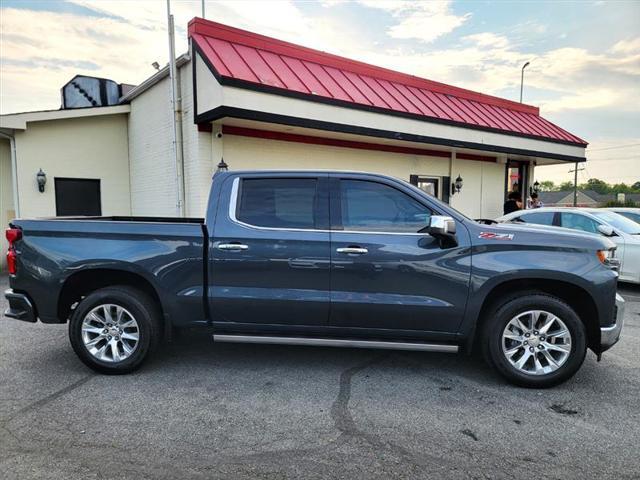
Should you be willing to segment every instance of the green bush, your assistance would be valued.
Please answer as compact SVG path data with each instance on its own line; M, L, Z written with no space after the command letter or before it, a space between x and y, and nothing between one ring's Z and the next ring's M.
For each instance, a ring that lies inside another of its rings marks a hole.
M636 203L631 200L627 200L624 202L620 202L616 200L612 200L614 201L609 201L604 204L604 207L639 207L640 205L640 204Z

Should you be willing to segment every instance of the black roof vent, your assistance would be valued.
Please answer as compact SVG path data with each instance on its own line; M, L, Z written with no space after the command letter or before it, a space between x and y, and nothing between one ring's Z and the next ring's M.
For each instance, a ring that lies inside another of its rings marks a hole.
M108 106L112 105L117 105L122 92L119 84L111 80L102 78L77 75L62 87L62 108L67 109Z

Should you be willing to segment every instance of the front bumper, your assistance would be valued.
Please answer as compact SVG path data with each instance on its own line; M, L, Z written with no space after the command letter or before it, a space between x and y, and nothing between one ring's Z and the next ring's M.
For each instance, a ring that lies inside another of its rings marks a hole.
M16 293L11 289L5 290L5 297L8 301L10 307L3 313L7 317L24 321L35 323L37 319L33 304L27 295L20 293Z
M614 323L609 326L600 328L601 336L601 352L607 350L617 343L620 337L623 326L625 307L625 300L616 292Z

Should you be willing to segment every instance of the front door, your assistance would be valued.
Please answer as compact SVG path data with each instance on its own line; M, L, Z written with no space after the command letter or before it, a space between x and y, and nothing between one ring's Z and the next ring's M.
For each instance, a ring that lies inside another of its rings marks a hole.
M335 174L331 181L331 211L332 233L331 262L331 306L330 325L339 327L446 332L456 332L464 313L470 280L470 258L468 234L462 225L458 225L458 247L442 249L436 239L419 231L428 225L431 214L440 212L429 207L422 197L416 195L408 186L374 177L364 180L345 174Z
M329 312L329 275L330 235L328 229L328 175L297 175L293 178L277 174L266 176L253 174L228 178L223 185L209 252L209 306L214 321L241 324L327 326Z

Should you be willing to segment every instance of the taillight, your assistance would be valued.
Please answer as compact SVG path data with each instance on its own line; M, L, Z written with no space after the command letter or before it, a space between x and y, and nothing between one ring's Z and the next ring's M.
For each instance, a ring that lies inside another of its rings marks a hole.
M9 243L9 246L7 254L7 264L9 273L13 275L17 274L17 255L14 243L22 238L22 231L17 228L7 228L5 234L5 235Z
M17 228L7 228L5 234L6 238L8 241L10 246L16 241L20 240L22 237L22 230L21 230Z
M17 272L17 255L14 249L10 248L7 253L7 262L8 270L10 274L15 275Z

